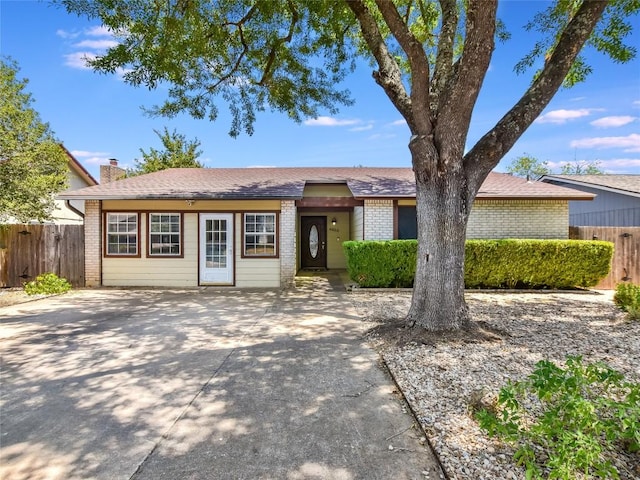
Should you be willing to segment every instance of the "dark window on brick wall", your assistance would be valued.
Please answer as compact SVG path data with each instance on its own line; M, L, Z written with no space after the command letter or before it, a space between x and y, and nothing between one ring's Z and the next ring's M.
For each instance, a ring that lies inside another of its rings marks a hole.
M416 206L398 206L398 239L417 239L417 227Z

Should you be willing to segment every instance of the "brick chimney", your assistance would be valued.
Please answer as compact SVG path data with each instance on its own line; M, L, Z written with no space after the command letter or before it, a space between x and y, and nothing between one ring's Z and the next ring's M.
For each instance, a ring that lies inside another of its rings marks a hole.
M126 173L125 170L118 166L118 160L113 158L109 160L109 165L100 165L100 183L102 184L112 182L120 179L124 177Z

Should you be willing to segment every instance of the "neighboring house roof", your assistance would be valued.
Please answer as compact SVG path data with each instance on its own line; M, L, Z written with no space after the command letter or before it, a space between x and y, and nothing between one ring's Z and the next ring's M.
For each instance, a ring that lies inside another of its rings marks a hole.
M60 144L61 148L63 149L66 154L68 158L68 164L69 168L85 181L89 186L93 186L98 185L98 181L86 170L64 146L65 145Z
M346 184L355 198L415 198L415 178L411 168L351 168L305 167L299 168L188 168L170 169L85 188L60 195L64 199L104 200L109 199L302 199L305 184ZM491 172L483 184L476 198L497 199L536 199L545 198L575 200L590 200L594 198L592 194L540 182L532 182L506 174Z
M598 174L596 175L546 175L541 178L541 181L546 182L552 181L565 183L569 186L572 185L577 187L582 186L636 197L640 197L640 175L628 174L629 175L617 174Z

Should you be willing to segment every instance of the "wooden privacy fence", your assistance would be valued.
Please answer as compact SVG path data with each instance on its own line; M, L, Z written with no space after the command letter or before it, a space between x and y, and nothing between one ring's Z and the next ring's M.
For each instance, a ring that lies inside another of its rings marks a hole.
M614 289L618 283L625 282L630 282L636 284L640 284L640 227L570 227L570 239L593 240L599 240L608 241L614 243L614 250L611 270L608 276L603 279L594 289Z
M84 233L82 225L33 225L19 224L15 225L0 226L0 287L17 287L28 281L33 280L41 273L52 272L67 279L74 287L84 286Z

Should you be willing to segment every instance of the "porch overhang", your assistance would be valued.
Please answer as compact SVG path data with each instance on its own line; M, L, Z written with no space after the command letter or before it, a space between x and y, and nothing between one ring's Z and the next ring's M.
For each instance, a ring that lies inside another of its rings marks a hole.
M320 207L329 209L334 208L350 208L364 205L364 201L356 199L352 197L309 197L296 200L296 207L301 208L316 208Z

